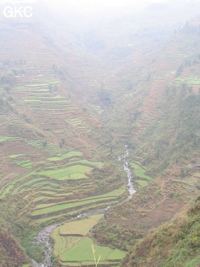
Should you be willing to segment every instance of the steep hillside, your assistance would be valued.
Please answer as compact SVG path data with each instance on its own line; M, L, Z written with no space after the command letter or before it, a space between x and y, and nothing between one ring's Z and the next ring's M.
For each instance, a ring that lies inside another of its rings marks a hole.
M123 262L121 266L137 266L135 267L144 266L161 266L165 267L170 266L189 266L198 267L200 262L200 197L195 202L184 208L184 210L176 215L174 219L170 222L165 224L157 229L152 231L146 238L141 241L135 246L134 250L130 251L126 258Z
M128 160L133 174L133 182L138 191L131 200L121 205L110 209L106 214L106 220L98 225L94 231L94 235L98 242L118 247L128 248L152 229L172 219L177 212L192 199L198 197L200 188L199 151L200 138L199 133L200 120L199 69L199 22L193 21L179 31L159 50L144 57L135 69L130 65L122 71L119 80L123 80L116 91L109 90L114 97L117 91L119 99L112 111L106 124L113 132L113 136L120 138L124 143L128 141L130 152ZM119 123L118 117L123 118ZM120 236L124 238L118 241Z

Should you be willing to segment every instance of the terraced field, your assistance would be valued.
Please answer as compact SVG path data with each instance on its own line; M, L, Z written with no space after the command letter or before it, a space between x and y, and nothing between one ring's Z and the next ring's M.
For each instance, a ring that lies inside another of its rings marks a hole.
M104 166L104 164L100 162L91 161L84 159L83 154L79 151L72 150L67 152L66 150L49 144L44 148L42 144L39 140L28 140L27 142L30 146L39 151L45 150L49 157L42 161L34 161L30 154L21 153L8 155L8 159L12 162L13 166L18 165L24 170L24 174L17 177L13 180L9 180L3 184L0 194L0 198L3 199L8 195L15 195L20 196L27 204L21 209L20 214L22 215L29 214L34 221L38 223L49 223L58 220L62 220L68 217L91 209L104 207L118 202L120 197L125 191L125 186L122 186L108 193L104 194L97 193L97 184L92 174L94 168L101 170ZM3 139L8 142L7 138Z
M81 266L85 265L90 266L94 266L98 262L107 266L118 266L120 260L124 257L126 253L117 249L113 249L97 245L93 241L89 236L89 232L91 228L95 226L97 223L103 216L101 213L97 215L89 216L90 217L77 221L68 222L54 230L51 235L51 237L54 241L54 249L53 251L54 255L58 257L60 262L64 266Z
M65 116L71 112L71 111L76 108L72 106L69 100L62 97L56 91L60 84L58 81L53 81L42 84L30 84L20 87L14 88L13 92L16 97L21 96L26 104L27 104L30 111L34 113L34 119L39 127L45 130L63 130L65 127Z
M133 170L134 177L134 181L140 189L140 187L142 187L146 186L149 182L153 180L154 179L149 176L145 174L145 169L138 163L131 163L131 167L132 167L134 171Z
M55 133L60 140L63 140L64 144L71 146L77 143L79 146L83 144L87 146L90 145L96 146L95 141L91 141L88 136L91 129L91 125L96 125L94 126L99 127L99 122L92 118L86 113L72 102L70 96L62 95L60 91L63 85L59 81L50 79L46 80L41 78L40 82L38 81L32 84L28 84L15 87L11 91L14 97L19 98L22 100L26 107L29 118L25 117L26 121L33 124L40 129L49 134ZM61 142L60 146L64 145Z
M16 125L8 136L4 135L0 136L0 140L6 159L5 169L2 173L0 196L2 200L9 196L20 196L22 200L26 203L20 211L20 215L29 214L34 221L44 223L53 220L61 220L62 216L66 217L83 211L97 207L104 207L117 202L121 196L125 191L125 187L121 187L123 183L118 183L111 189L109 194L102 194L98 189L97 181L93 178L93 169L100 170L104 168L104 164L101 162L91 161L91 153L90 146L94 150L97 145L96 138L91 137L90 131L96 127L98 132L99 122L81 109L76 103L72 103L70 96L62 93L62 82L52 78L52 73L46 76L31 76L29 81L16 83L14 87L10 88L10 92L15 99L19 99L22 107L17 110L21 117L16 119ZM5 128L2 132L9 133L9 121L4 124ZM10 173L11 168L15 170L15 173ZM9 172L9 176L4 175ZM20 125L23 130L21 133Z

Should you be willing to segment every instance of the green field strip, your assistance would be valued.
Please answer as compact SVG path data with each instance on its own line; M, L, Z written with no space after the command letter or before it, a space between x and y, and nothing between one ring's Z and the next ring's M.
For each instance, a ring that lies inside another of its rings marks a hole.
M26 174L19 178L15 179L16 180L12 182L13 185L18 184L16 183L20 182L25 179L29 177L29 176L36 175L36 173L34 172L30 172Z
M14 185L7 185L4 189L0 196L0 199L4 197L9 191L13 186Z
M47 175L50 177L54 179L63 181L64 180L69 180L73 179L71 180L82 179L87 179L87 176L85 174L76 172L75 173L71 172L70 171L69 169L62 172L54 173L50 174L52 175ZM44 175L45 172L44 173L40 173ZM48 172L50 171L45 171L47 172Z
M63 154L67 151L59 147L54 145L48 144L46 148L45 149L48 153L50 157L54 156L56 154Z
M103 262L107 262L110 256L112 258L114 257L110 255L116 251L114 255L118 258L114 260L120 260L124 258L126 254L127 253L122 251L115 249L117 250L112 249L108 247L98 246L98 245L94 243L92 239L88 237L84 237L71 249L68 250L63 253L60 254L60 257L61 261L70 262L74 262L81 261L79 262L86 261L91 261L92 264L94 264L94 257L93 253L92 248L93 247L95 251L95 255L97 259L100 257L100 263Z
M56 201L59 199L60 203L62 199L62 201L66 201L66 197L73 194L74 193L66 193L65 195L59 198L58 196L57 196L50 198L46 196L47 197L43 196L40 196L42 197L33 200L32 202L36 204L37 205L41 204L41 202L45 204L46 201L46 204L51 203L51 201L55 202Z
M103 217L103 214L96 214L98 215L93 215L89 216L89 218L67 222L59 227L59 235L65 236L72 235L86 235L94 225L96 225L99 220Z
M57 111L62 112L60 111L64 112L61 114L65 114L65 116L70 109L69 110L66 106L62 107L59 105L60 106L55 106L55 104L52 108L49 104L48 107L46 107L42 105L30 104L32 105L29 105L31 110L35 110L35 112L39 111L49 112L48 113L47 115L50 115L49 111ZM41 114L38 112L38 114L36 113L37 115ZM54 114L57 115L57 113ZM48 122L48 120L45 121Z
M55 198L57 199L53 198L46 197L46 199L43 198L43 199L35 201L35 199L32 200L27 203L29 204L25 205L25 208L24 206L23 210L27 208L30 204L38 205L42 203L41 202L45 203L43 202L46 201L46 204L49 204L53 202L54 203L56 199L57 203L58 203L62 201L66 201L66 197L70 195L72 195L72 193L69 193L67 194L63 197L61 198L57 197Z
M89 206L74 210L75 211L65 212L61 214L54 215L43 218L34 218L35 221L40 224L41 223L51 223L52 219L54 221L60 221L61 218L68 216L76 216L83 213L87 212L91 210L94 210L107 207L109 203L110 206L117 204L118 204L119 201L112 201L112 202L94 205Z
M14 159L18 157L26 155L27 154L15 154L7 156L12 159Z
M61 221L66 221L67 214L60 214L56 216L54 215L55 216L50 216L43 218L39 219L35 219L34 222L38 223L39 225L43 224L52 223L52 221L58 221L56 222Z
M192 85L200 85L200 80L196 81L190 81L189 84Z
M175 82L179 84L182 83L187 83L191 85L200 85L200 79L198 77L192 76L188 76L186 77L182 77L176 78Z
M47 84L34 84L30 85L24 85L27 87L47 87L49 85Z
M109 198L115 198L121 196L125 191L125 187L123 186L120 188L105 194L91 197L80 200L78 200L78 202L81 202L83 200L87 201L89 200L93 200L108 199L109 201ZM70 189L68 190L72 190L72 192L83 191L86 189L82 188L78 189L80 190L74 189L76 190ZM77 202L77 200L70 200L70 202L68 200L68 203L78 203ZM57 197L60 196L64 196L62 195L56 195ZM37 208L38 207L34 208L37 209ZM39 208L41 208L40 206Z
M92 229L103 216L103 214L99 214L95 215L92 215L87 218L84 218L80 220L70 221L58 227L51 233L51 237L54 241L54 245L53 254L57 256L67 250L72 248L73 247L80 241L81 237L71 236L69 235L80 235L84 236L85 235Z
M18 90L21 92L27 93L27 92L31 94L32 94L34 93L39 95L43 93L47 93L50 94L50 89L49 89L46 87L30 87L26 86L23 90ZM17 92L16 90L15 92Z
M41 210L45 210L50 208L54 209L55 206L58 207L70 208L79 205L84 205L84 203L87 204L91 202L98 202L102 200L102 201L106 200L107 201L115 199L116 197L111 196L109 197L98 197L91 199L79 200L77 199L73 201L65 201L60 203L58 202L47 204L41 204L37 205L34 209L36 211Z
M77 119L69 119L68 122L69 123L73 126L75 126L75 127L83 124L84 121Z
M54 101L55 99L59 100L59 99L67 101L68 103L72 103L70 101L65 99L64 97L60 96L52 96L51 94L41 95L41 92L40 94L34 93L33 92L28 96L31 101L32 97L34 101L34 99L37 100L42 100L40 101L47 100L52 100Z
M28 140L27 139L27 143L32 146L36 148L40 148L39 149L43 148L43 144L42 141Z
M26 100L30 100L34 99L32 100L36 99L34 100L39 100L43 101L43 99L46 99L52 96L47 92L33 92L33 91L28 95Z
M67 189L67 192L65 188L58 190L55 189L55 190L50 191L50 188L44 187L43 186L40 190L41 194L45 195L45 196L49 195L48 196L52 197L56 196L54 197L63 197L67 195L65 194L69 194L72 195L77 192L80 192L85 190L85 188L79 189L72 189L74 190ZM61 193L62 192L64 193Z
M40 208L39 210L38 207L35 207L34 211L32 214L33 216L45 213L49 213L62 210L64 209L68 209L88 204L95 202L106 201L108 202L110 199L119 197L124 191L124 185L123 188L118 189L106 194L100 195L96 197L88 198L84 200L78 201L73 201L66 203L58 205L54 205L48 208L41 208L44 206L39 206Z
M38 188L40 190L44 189L40 186L44 185L42 186L48 185L51 183L47 181L42 181L44 182L40 181L42 182L38 182L36 183L31 185L31 187L24 187L19 191L20 193L29 191L33 190L37 190L35 189ZM58 191L57 189L56 191Z
M65 195L65 190L64 188L60 188L56 189L57 188L51 188L53 187L49 186L49 184L47 184L43 186L40 190L41 194L48 195L53 195L53 196L58 194L59 192L59 196L64 195Z
M49 161L58 161L71 158L76 157L80 157L82 156L82 152L75 151L71 151L63 155L51 157L52 158L48 158Z
M51 93L46 90L45 91L41 90L43 91L39 90L31 90L30 95L29 93L29 97L41 98L40 97L42 98L43 97L50 97L53 95Z
M77 118L74 118L69 120L72 122L81 122L83 121Z
M1 197L6 195L7 193L7 189L9 185L9 189L13 187L15 184L16 186L16 183L28 177L34 173L30 172L21 177L17 179L16 179L8 184L6 186L3 190L0 196L1 196Z
M49 186L49 183L44 184L42 187L41 187L39 191L40 193L41 194L53 196L55 196L55 195L60 197L62 195L62 196L66 195L65 188L61 189L63 188L51 188L53 187ZM22 193L24 191L31 191L34 189L30 188L23 188L21 189ZM60 194L62 191L63 193L64 194ZM59 191L59 194L58 193Z
M12 137L0 136L0 143L7 141L12 141L20 139L17 137Z
M70 103L66 100L41 100L40 103L40 105L44 105L49 104L47 105L52 104L56 104L54 103L59 104L66 104Z
M145 174L145 169L144 169L139 165L136 163L131 163L131 167L133 167L135 176L143 178L148 180L151 181L153 180L153 178Z
M28 103L35 102L33 103L37 102L41 102L41 100L37 99L31 99L27 100L23 100Z
M54 179L63 180L76 179L87 178L87 177L84 172L91 171L92 168L87 166L77 165L75 166L71 166L67 168L62 169L52 170L44 171L37 174L44 175L48 176Z
M84 266L91 267L89 266L93 267L95 266L94 263L94 261L90 261L74 262L65 262L61 261L62 266L78 267L80 267ZM102 264L98 266L111 267L119 267L119 261L115 261L111 263L106 262L102 261L98 264Z
M15 160L15 163L20 166L27 169L31 169L33 165L32 166L32 162L29 161L31 160Z
M47 186L45 185L50 186L52 187L50 188L54 187L56 189L54 189L56 192L60 190L60 191L64 189L60 187L57 185L58 184L52 181L50 181L46 179L43 180L45 181L39 181L35 183L32 184L32 186L39 185L37 184L42 185Z
M66 190L66 188L64 187L55 187L54 183L52 187L49 183L45 186L43 186L41 190L45 192L48 190L53 194L55 194L57 192L65 192Z
M72 107L69 104L67 100L45 100L40 97L41 98L30 98L25 101L29 100L28 101L30 102L30 106L37 107L41 107L46 109L47 108L53 109L54 108L65 108ZM32 101L33 99L35 101ZM31 101L29 101L30 99Z
M37 107L35 106L31 106L31 110L37 110L50 111L49 113L48 111L48 115L60 115L58 114L62 115L66 115L66 111L67 112L71 109L69 108L66 107L62 108L56 108L58 107L50 108L51 107L45 108L41 106ZM51 111L57 111L59 111L55 113L51 113ZM74 108L70 108L72 109ZM59 112L61 113L58 113Z
M147 181L141 180L136 180L136 184L137 183L142 187L146 186L148 183Z
M113 196L114 197L115 196L119 196L123 194L126 190L124 184L123 186L108 193L101 195L102 197Z
M34 179L33 179L23 183L21 186L31 186L33 184L37 183L39 181L43 181L47 179L43 178L36 178Z
M86 165L93 167L95 166L96 167L97 166L102 167L103 165L103 163L101 162L94 162L86 160L77 160L79 161L75 161L71 163L72 165L72 163L79 165L77 164ZM69 164L70 164L70 163L67 163Z
M34 105L35 103L36 105L39 100L39 103L40 101L39 106L42 105L52 103L52 104L57 103L63 103L66 105L62 105L63 107L66 106L67 103L67 108L70 103L70 102L67 101L69 100L66 100L63 98L59 100L58 98L54 99L50 98L49 96L48 100L46 96L46 98L39 97L35 98L37 97L32 98L34 97L30 98L29 98L24 101L29 102Z
M17 87L13 88L13 90L12 91L25 90L25 88L21 86L22 87Z
M55 198L55 202L50 203L46 204L40 204L35 207L34 210L44 209L50 207L52 207L59 204L59 205L66 204L75 203L79 204L77 203L82 203L83 200L85 201L88 200L88 201L93 200L98 200L96 201L105 200L103 199L107 200L112 199L117 197L115 196L105 196L105 197L100 195L100 196L95 197L91 198L87 198L83 199L79 200L80 199L70 200L66 200L63 202L58 202ZM80 190L83 191L85 190Z
M53 253L56 257L57 256L62 253L69 249L70 249L76 245L81 239L81 237L77 237L73 236L64 237L60 236L59 232L60 228L61 227L57 227L51 234L51 238L54 240L54 244Z
M34 217L38 215L42 215L51 214L56 212L58 213L64 211L62 212L67 212L71 210L72 209L77 208L81 209L82 208L86 205L87 205L87 207L93 204L94 203L99 204L99 202L103 203L107 203L110 199L104 199L100 198L100 199L89 200L85 201L76 202L68 204L69 203L65 204L57 205L44 209L41 209L33 211L32 213L32 217Z

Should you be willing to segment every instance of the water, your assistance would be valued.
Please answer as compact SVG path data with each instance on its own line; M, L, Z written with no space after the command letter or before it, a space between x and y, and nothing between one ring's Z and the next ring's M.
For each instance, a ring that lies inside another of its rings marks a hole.
M127 158L129 154L129 150L126 145L125 148L126 146L126 150L125 154L120 157L119 156L119 161L122 161L123 162L123 166L124 170L126 173L128 179L127 183L127 187L129 192L129 196L127 200L129 200L133 195L136 192L133 186L132 179L132 174L130 169L129 166L128 161L127 163L126 158Z
M35 239L36 239L36 243L41 244L42 244L44 253L45 255L45 260L41 263L37 263L36 261L32 260L34 267L51 267L52 265L51 261L52 249L50 236L52 231L58 226L61 224L59 223L45 227L42 231L40 231L38 235Z
M33 266L36 267L52 267L53 265L51 261L52 249L51 241L50 237L51 233L57 226L61 225L61 223L57 223L46 227L41 231L40 231L38 235L35 239L36 240L35 242L42 245L45 256L45 260L41 263L37 263L36 261L32 260ZM101 213L106 213L110 208L111 207L119 205L129 200L133 195L136 192L133 186L132 181L132 174L128 163L126 159L127 158L129 154L129 150L127 146L125 146L126 149L125 154L124 153L121 157L117 158L122 162L124 170L126 173L128 179L127 182L127 188L129 192L129 194L128 198L119 203L112 206L109 206L105 208L92 211L90 211L80 214L77 216L71 219L72 220L80 219L80 218L91 215Z

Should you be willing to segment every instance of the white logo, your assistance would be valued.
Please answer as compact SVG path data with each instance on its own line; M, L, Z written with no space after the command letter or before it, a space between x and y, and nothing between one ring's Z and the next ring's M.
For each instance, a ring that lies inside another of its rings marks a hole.
M24 17L29 18L33 16L33 11L32 7L28 6L24 7L23 6L19 7L14 7L8 6L4 8L4 12L3 12L5 17L10 18L15 18L19 17L23 18Z

